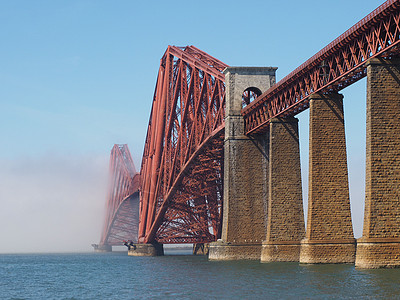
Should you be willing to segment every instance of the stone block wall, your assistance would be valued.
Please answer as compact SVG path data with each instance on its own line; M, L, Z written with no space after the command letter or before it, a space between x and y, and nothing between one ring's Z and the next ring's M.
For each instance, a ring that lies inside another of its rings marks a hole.
M355 261L355 243L352 226L349 193L346 149L344 125L343 96L338 94L321 95L323 94L315 94L310 97L309 174L308 215L306 233L306 239L302 241L300 262L315 263L325 262L340 263L350 263ZM335 251L337 256L326 262L327 253L325 244L334 244ZM339 251L339 246L344 249Z
M300 242L305 233L304 222L302 194L298 126L298 119L292 117L288 118L276 118L271 120L269 131L269 137L270 141L269 146L269 194L267 216L267 235L262 247L261 261L299 261L300 247Z
M225 140L224 149L225 160L224 165L224 204L223 219L222 240L233 243L261 243L266 234L265 227L265 206L264 202L267 197L267 173L268 169L267 142L266 138L255 139L245 137Z
M367 64L367 124L366 147L366 192L363 237L358 240L356 266L360 268L371 268L400 266L400 60L393 60L371 59Z
M266 235L266 201L268 193L267 177L268 169L268 140L265 135L248 137L244 135L244 122L241 113L243 92L250 87L255 87L264 93L275 81L275 68L239 67L233 67L225 69L226 97L225 135L224 150L224 189L223 220L221 241L210 244L209 259L219 260L234 259L260 259L261 245Z

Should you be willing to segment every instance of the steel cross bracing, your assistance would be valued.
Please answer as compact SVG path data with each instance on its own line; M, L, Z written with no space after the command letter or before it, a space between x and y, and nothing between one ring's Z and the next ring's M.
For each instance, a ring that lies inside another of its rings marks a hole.
M115 145L111 151L110 164L110 168L109 187L106 205L106 216L103 230L99 246L107 245L111 246L118 245L122 245L122 240L131 240L137 242L138 235L139 213L139 174L137 173L127 145Z
M312 93L330 93L339 91L366 76L366 60L376 57L389 59L399 54L400 50L399 44L400 40L400 0L389 0L348 30L343 34L259 97L242 110L245 121L245 129L247 134L259 133L267 130L269 121L275 117L293 116L309 107L308 98Z
M222 207L223 142L224 126L225 88L223 70L228 66L193 46L181 47L169 46L161 60L154 96L141 167L141 189L139 241L144 243L156 241L162 243L197 243L214 241L220 236Z
M146 139L140 175L140 207L139 242L144 243L157 241L161 243L197 243L213 241L220 237L222 217L222 191L225 90L223 70L228 66L193 46L181 47L169 46L161 60ZM382 58L389 59L399 54L400 26L400 0L389 0L315 55L269 90L247 105L242 111L245 120L246 134L252 134L265 131L271 118L294 115L308 108L308 97L314 93L334 93L348 86L366 76L366 61L371 58ZM112 235L119 244L122 236L111 232L110 228L124 232L128 228L123 226L131 221L130 215L125 213L127 200L136 194L137 187L127 187L129 180L128 170L113 176L114 188L110 189L107 220L103 233L102 243L110 243Z

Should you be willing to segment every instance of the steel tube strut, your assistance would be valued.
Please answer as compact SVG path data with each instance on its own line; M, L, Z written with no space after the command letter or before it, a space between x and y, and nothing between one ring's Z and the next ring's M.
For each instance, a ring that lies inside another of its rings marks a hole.
M146 139L141 169L140 191L141 195L141 207L139 237L140 242L180 243L184 242L197 243L214 241L219 237L222 212L223 133L225 110L225 88L223 70L228 66L204 52L192 46L182 47L169 46L161 60L160 67ZM260 133L266 130L271 118L277 117L292 116L308 108L309 96L314 93L331 93L339 91L366 76L365 69L365 62L373 57L390 59L400 53L400 0L389 0L351 28L287 76L277 84L250 103L242 110L246 134Z
M165 243L190 242L210 242L216 240L220 233L222 194L222 147L225 103L224 99L225 91L223 70L228 66L193 46L181 47L169 46L161 60L159 76L156 87L151 118L149 123L141 169L141 207L139 241L146 243L155 241Z

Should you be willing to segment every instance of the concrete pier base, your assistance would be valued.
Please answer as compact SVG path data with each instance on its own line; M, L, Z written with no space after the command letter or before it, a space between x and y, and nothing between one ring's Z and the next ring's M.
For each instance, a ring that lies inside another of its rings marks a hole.
M261 252L261 244L248 244L240 243L242 244L236 243L226 243L221 241L217 241L219 242L210 243L209 250L209 257L208 255L209 260L259 260Z
M340 264L353 264L355 260L356 246L354 239L346 240L341 240L311 241L307 239L301 241L300 263L313 264Z
M161 244L133 244L128 251L128 255L131 256L160 256L164 255L163 245Z
M296 242L292 243L288 242L277 243L277 242L272 243L268 242L264 242L262 245L261 254L261 262L298 262L300 254L300 243Z

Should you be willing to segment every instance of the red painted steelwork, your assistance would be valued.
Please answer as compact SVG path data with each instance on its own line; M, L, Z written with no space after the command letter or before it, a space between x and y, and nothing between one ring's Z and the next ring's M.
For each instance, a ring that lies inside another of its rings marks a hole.
M139 242L182 243L198 243L214 241L220 236L222 208L223 136L225 100L225 88L223 70L228 66L193 46L181 47L169 46L161 60L146 139L141 169L141 191L139 237Z
M110 164L109 191L108 192L106 207L106 216L103 230L99 246L107 245L111 246L118 245L122 245L123 240L128 240L137 241L138 235L139 213L139 183L140 177L136 170L127 145L115 145L111 151Z
M220 237L222 217L222 192L224 119L225 111L225 88L223 70L228 66L193 46L181 47L169 46L161 60L142 160L140 182L140 206L139 243L155 242L166 243L198 243L214 241ZM308 108L308 97L315 92L330 93L339 91L365 76L365 62L372 57L389 59L400 52L400 0L389 0L343 34L266 92L248 104L251 98L255 97L256 91L246 91L243 100L247 106L241 111L244 117L247 134L259 133L267 129L270 119L274 117L294 115ZM132 187L132 174L122 168L113 177L114 186L110 190L108 215L103 235L102 242L107 243L110 230L106 227L113 225L122 206L136 188Z
M343 34L259 97L242 110L245 121L246 134L260 133L267 130L270 119L277 117L292 116L308 108L308 97L314 93L329 93L339 91L366 76L366 69L365 64L367 60L374 57L389 58L400 53L400 0L389 0L348 30Z

